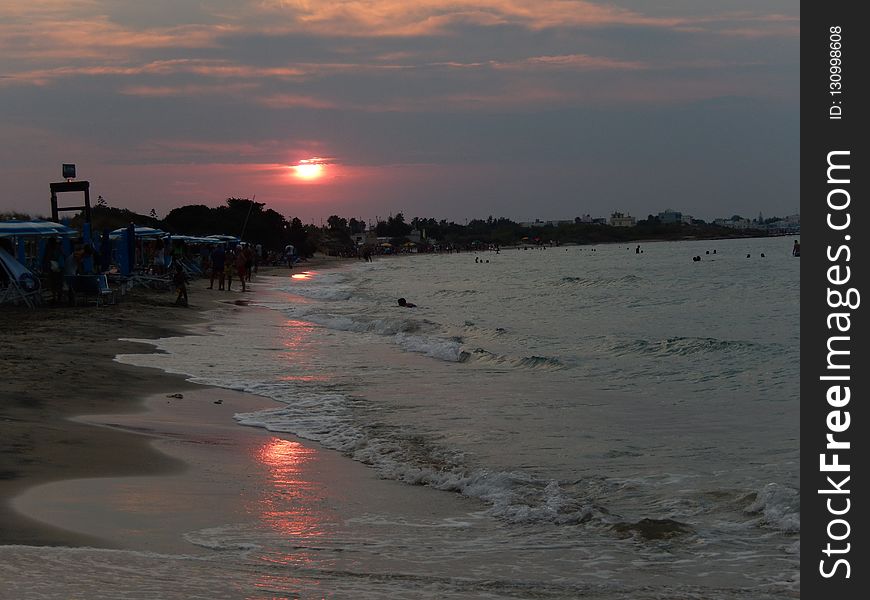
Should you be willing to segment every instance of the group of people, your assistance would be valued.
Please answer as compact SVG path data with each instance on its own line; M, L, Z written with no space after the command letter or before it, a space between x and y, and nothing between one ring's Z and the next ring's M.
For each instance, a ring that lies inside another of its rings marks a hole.
M255 265L255 253L250 245L245 244L226 249L221 245L217 246L212 252L210 256L211 272L209 289L214 289L215 278L218 282L218 290L224 290L231 291L234 273L238 278L241 284L241 291L246 292L246 282L250 282Z
M58 303L62 295L65 277L86 274L89 260L92 269L94 264L98 264L100 257L90 244L80 243L71 245L68 253L64 252L63 244L56 238L49 238L46 243L41 266L42 273L47 277L51 294L51 303ZM69 303L73 302L74 298L72 289L68 286Z

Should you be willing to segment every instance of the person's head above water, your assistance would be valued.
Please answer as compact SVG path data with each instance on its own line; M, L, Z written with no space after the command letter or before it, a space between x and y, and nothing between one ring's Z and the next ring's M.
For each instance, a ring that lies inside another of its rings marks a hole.
M408 303L405 298L399 298L398 301L398 305L404 307L416 307L416 305L412 303Z

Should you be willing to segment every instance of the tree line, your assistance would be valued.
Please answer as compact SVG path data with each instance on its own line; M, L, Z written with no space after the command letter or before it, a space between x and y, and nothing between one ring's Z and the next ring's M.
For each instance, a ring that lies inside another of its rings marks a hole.
M273 250L281 250L288 244L295 246L299 255L310 256L317 250L333 253L347 252L356 247L352 236L368 231L369 225L361 220L331 215L324 226L305 224L297 217L286 217L262 203L244 198L228 198L224 204L216 207L201 205L187 205L173 209L161 220L152 209L151 215L141 215L127 209L111 207L102 201L92 208L92 226L95 234L105 229L116 229L132 223L158 228L170 233L203 236L219 234L233 235ZM415 229L423 238L422 245L437 243L463 247L494 244L499 245L566 243L587 244L655 239L671 240L692 238L701 239L729 237L748 237L762 235L759 231L730 229L698 221L691 224L663 223L652 214L632 227L620 227L582 222L579 218L572 223L527 226L504 217L471 220L461 224L445 219L418 217L407 220L402 212L375 223L373 229L377 237L402 245ZM83 217L79 215L73 221L72 226L79 225Z

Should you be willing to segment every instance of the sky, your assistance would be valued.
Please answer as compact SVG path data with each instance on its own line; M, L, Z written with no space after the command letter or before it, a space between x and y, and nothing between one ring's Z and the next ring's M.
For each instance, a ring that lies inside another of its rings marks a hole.
M794 0L535 0L29 0L0 2L0 210L50 215L49 182L61 181L61 163L76 163L78 179L90 181L92 202L100 195L111 206L164 216L172 208L188 204L220 205L229 197L253 198L284 215L316 223L332 214L372 221L393 214L455 220L504 216L520 221L608 216L615 210L642 218L669 208L704 219L739 214L749 217L797 214L799 203L799 3Z

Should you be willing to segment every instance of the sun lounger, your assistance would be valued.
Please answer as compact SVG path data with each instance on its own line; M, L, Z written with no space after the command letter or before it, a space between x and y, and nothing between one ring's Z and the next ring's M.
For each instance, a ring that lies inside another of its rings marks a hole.
M67 276L66 281L73 305L78 303L82 298L86 304L90 299L94 300L97 306L116 303L115 292L109 287L107 279L105 275L77 275L75 276Z

